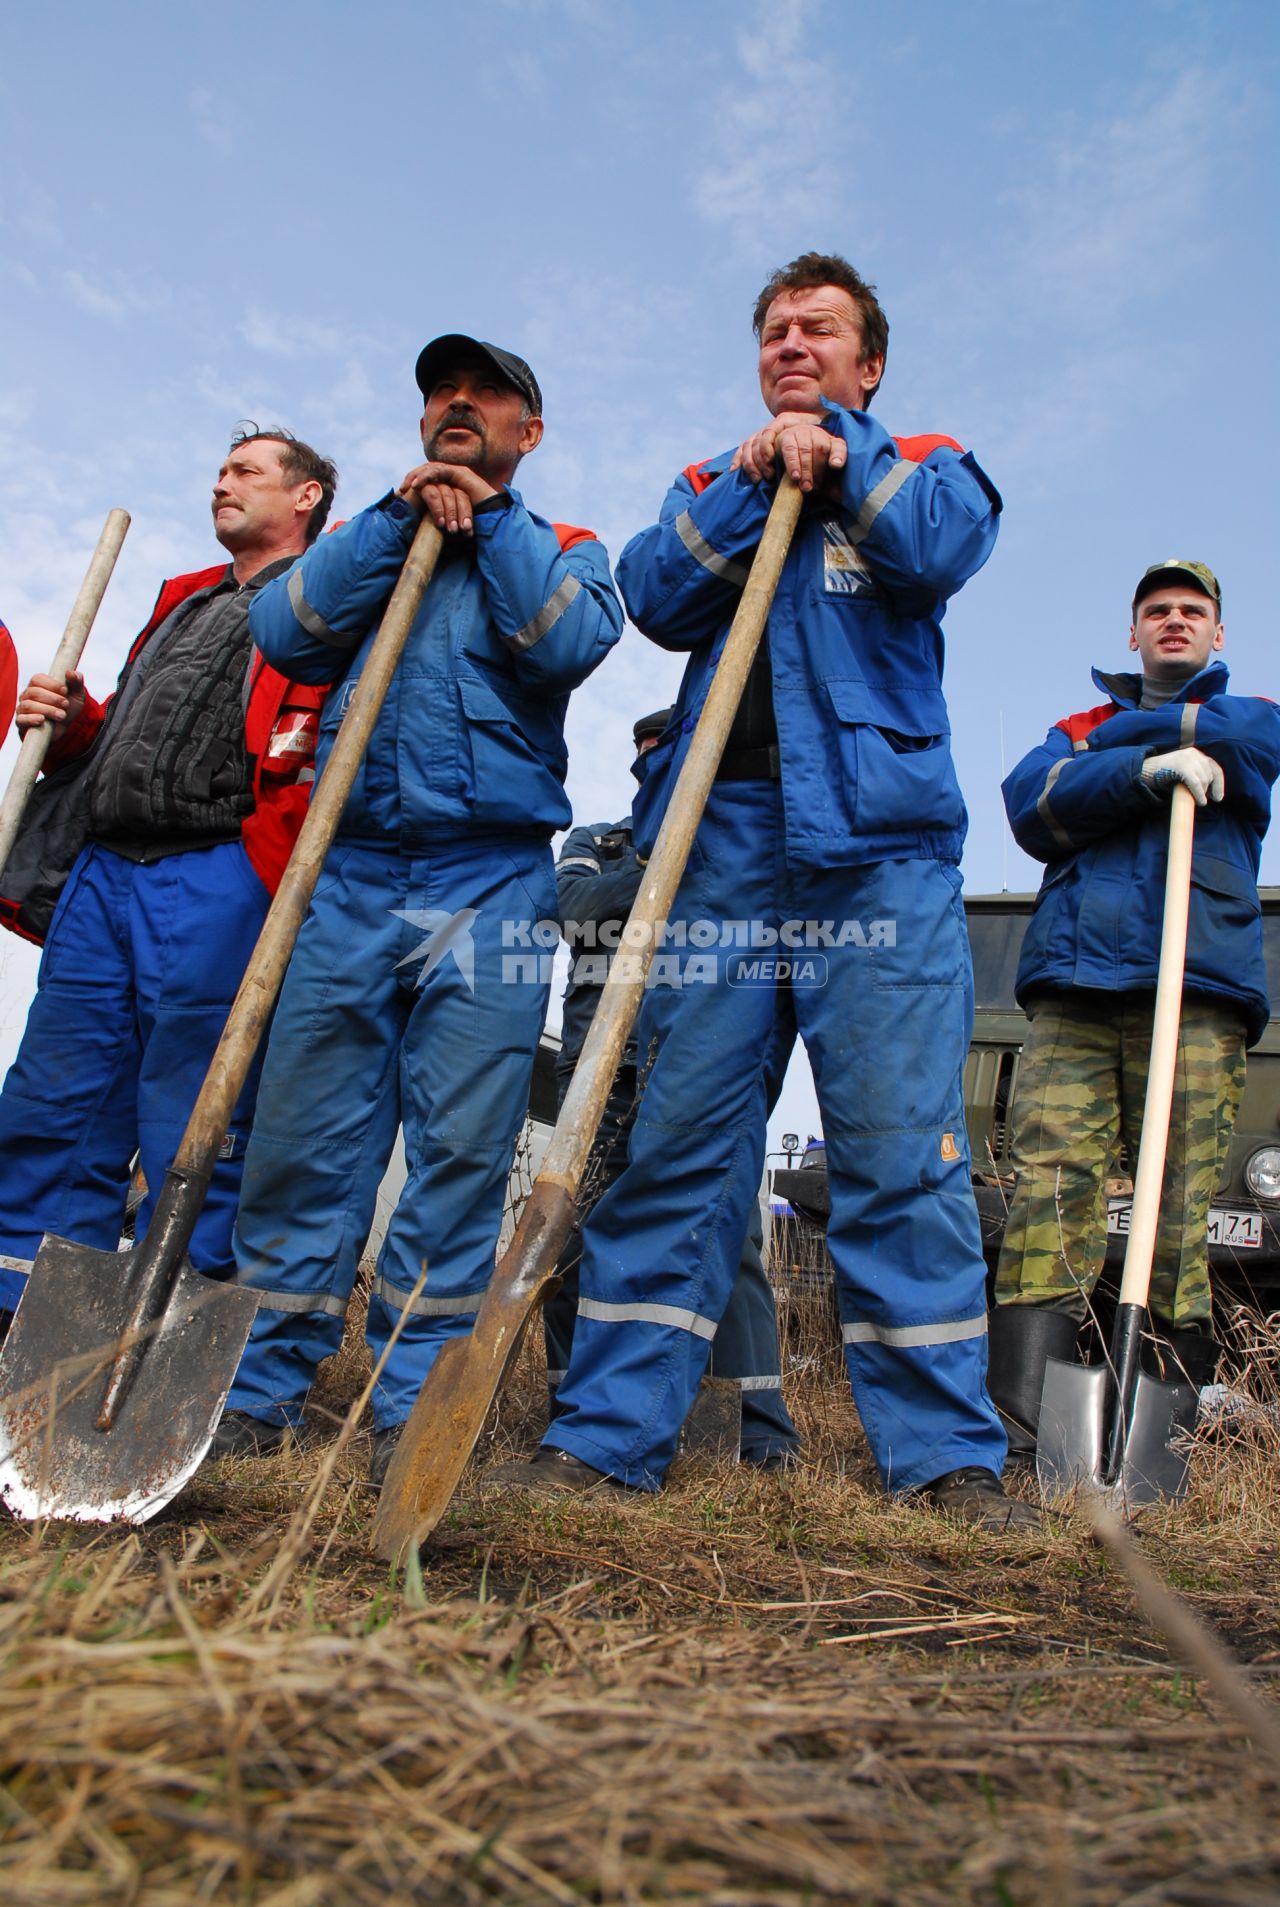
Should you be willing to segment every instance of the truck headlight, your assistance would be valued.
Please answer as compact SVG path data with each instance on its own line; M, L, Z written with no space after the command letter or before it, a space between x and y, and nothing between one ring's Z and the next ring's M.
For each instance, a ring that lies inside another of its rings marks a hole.
M1264 1147L1253 1153L1244 1167L1244 1179L1257 1199L1280 1203L1280 1147Z

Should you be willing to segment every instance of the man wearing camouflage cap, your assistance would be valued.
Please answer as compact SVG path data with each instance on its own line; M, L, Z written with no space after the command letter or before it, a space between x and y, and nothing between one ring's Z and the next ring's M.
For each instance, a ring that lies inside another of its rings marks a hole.
M1163 911L1170 794L1181 782L1197 801L1188 940L1176 1079L1150 1296L1157 1337L1144 1350L1157 1373L1169 1365L1202 1386L1216 1365L1207 1259L1207 1216L1225 1160L1243 1085L1246 1048L1258 1040L1269 1015L1256 873L1280 759L1280 709L1266 699L1228 695L1219 581L1204 564L1170 558L1147 569L1136 588L1129 645L1142 661L1140 674L1093 674L1105 702L1059 721L1006 779L1003 791L1011 827L1022 849L1047 865L1017 971L1016 993L1030 1020L1011 1112L1016 1183L1000 1258L990 1336L988 1387L1009 1433L1011 1460L1033 1458L1046 1359L1069 1359L1106 1251L1106 1165L1122 1139L1136 1160L1149 1055Z

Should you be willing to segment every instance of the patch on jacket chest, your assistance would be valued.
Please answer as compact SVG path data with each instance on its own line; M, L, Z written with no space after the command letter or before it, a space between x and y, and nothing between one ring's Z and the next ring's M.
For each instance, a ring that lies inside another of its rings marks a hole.
M850 541L842 524L837 520L825 520L822 524L823 538L822 547L823 588L825 593L850 596L879 594L878 587L854 545Z

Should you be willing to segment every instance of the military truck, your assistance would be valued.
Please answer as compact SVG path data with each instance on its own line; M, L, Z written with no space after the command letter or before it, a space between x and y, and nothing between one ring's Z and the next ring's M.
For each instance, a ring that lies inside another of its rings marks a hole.
M974 1166L974 1189L982 1225L984 1254L992 1271L999 1253L1012 1181L1009 1117L1027 1022L1013 995L1023 936L1034 905L1034 893L1000 893L965 898L974 969L975 995L974 1033L964 1072L966 1115ZM1280 1304L1280 1018L1274 1014L1261 1040L1249 1054L1246 1086L1225 1172L1210 1214L1210 1267L1216 1289L1270 1310ZM824 1147L817 1141L808 1147L799 1167L773 1174L773 1199L787 1201L804 1227L823 1225L830 1209ZM1108 1274L1119 1274L1131 1210L1133 1161L1122 1151L1112 1162L1108 1179ZM1268 984L1274 1010L1280 1007L1280 888L1261 889Z

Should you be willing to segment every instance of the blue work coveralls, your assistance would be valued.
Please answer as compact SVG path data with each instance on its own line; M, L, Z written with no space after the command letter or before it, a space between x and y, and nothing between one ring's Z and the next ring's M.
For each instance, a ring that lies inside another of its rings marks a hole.
M558 1100L563 1103L607 976L609 964L643 877L628 816L617 823L578 826L566 837L556 861L556 879L561 926L570 947L571 963L562 1016L562 1044L557 1066ZM783 1397L776 1305L763 1262L763 1220L758 1200L752 1201L732 1292L711 1352L710 1375L736 1383L741 1391L740 1452L745 1462L773 1464L798 1454L801 1444ZM604 1190L625 1167L629 1131L653 1056L636 1036L629 1041L609 1094L579 1198L580 1225ZM543 1316L552 1417L559 1411L556 1394L569 1363L578 1310L581 1231L574 1231L556 1267L563 1284L544 1303Z
M665 1472L731 1287L747 1213L762 1173L766 1120L795 1030L806 1039L822 1113L833 1204L829 1235L851 1385L882 1480L898 1492L966 1465L1002 1471L1007 1442L984 1387L987 1306L960 1083L972 1016L972 980L957 868L967 820L950 756L939 626L947 598L985 561L995 539L1000 498L973 459L948 439L894 440L868 415L831 406L823 420L849 447L837 501L806 504L766 628L777 738L777 778L722 780L714 788L673 911L667 985L650 986L640 1030L660 1035L657 1059L632 1133L629 1168L599 1203L585 1235L575 1347L548 1442L634 1486L655 1489ZM668 494L659 523L627 546L618 574L631 619L657 643L691 652L674 723L643 762L634 813L638 851L648 852L703 703L771 501L770 487L751 485L726 456L688 470Z
M263 1298L228 1405L272 1422L295 1421L317 1365L340 1344L343 1317L397 1130L403 1121L408 1177L382 1244L369 1310L368 1339L376 1360L406 1305L409 1311L373 1398L379 1429L406 1419L439 1345L468 1330L491 1274L514 1140L524 1117L548 991L531 928L557 916L549 835L569 822L563 725L568 693L605 657L623 624L604 549L590 533L547 524L509 491L497 506L476 509L474 542L446 551L429 586L299 937L271 1032L235 1236L236 1277ZM255 605L254 639L277 667L301 680L337 680L321 717L320 774L418 521L401 499L386 499L319 543Z

